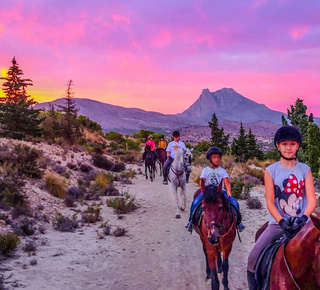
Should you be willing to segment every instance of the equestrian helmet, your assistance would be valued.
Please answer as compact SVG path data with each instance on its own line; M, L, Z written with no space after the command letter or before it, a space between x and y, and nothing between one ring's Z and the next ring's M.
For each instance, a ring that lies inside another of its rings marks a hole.
M216 154L220 154L218 155L222 156L222 152L218 147L214 146L215 147L211 147L207 150L206 157L210 162L211 156L211 155Z
M148 137L148 141L150 138L153 138L152 134L151 136L150 134Z
M174 131L172 134L173 137L180 137L180 132L178 131Z
M278 129L274 137L274 144L275 146L281 142L286 141L297 141L301 146L302 140L302 136L300 132L296 127L288 125L285 125Z

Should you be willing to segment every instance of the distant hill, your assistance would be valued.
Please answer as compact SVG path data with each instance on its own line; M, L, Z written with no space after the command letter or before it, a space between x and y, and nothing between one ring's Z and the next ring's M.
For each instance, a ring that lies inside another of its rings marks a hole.
M104 131L117 131L123 133L130 133L135 132L141 129L145 129L152 130L164 133L169 132L175 129L196 124L200 124L192 120L187 120L175 115L170 115L147 111L135 108L125 108L120 106L116 106L104 103L89 99L74 98L76 105L79 110L79 114L84 115L99 123ZM62 99L58 99L52 102L41 103L35 107L37 108L48 109L50 104L55 106L63 104L64 100Z
M268 107L263 104L259 104L241 95L231 88L224 88L214 92L210 92L209 89L204 89L198 99L186 110L180 114L176 114L185 119L190 119L205 124L210 120L213 113L216 113L219 120L241 121L244 123L260 121L269 121L280 124L281 120L281 116L283 113L269 109Z

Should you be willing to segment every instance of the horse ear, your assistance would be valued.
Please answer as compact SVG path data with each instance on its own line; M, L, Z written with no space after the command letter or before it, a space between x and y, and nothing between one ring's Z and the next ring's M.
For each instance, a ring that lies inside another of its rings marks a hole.
M193 152L194 150L194 148L192 148L191 147L190 152Z
M220 183L217 187L217 192L220 193L222 192L222 182L220 182Z
M319 215L318 217L316 217L312 215L310 217L315 227L319 230L320 230L320 219Z

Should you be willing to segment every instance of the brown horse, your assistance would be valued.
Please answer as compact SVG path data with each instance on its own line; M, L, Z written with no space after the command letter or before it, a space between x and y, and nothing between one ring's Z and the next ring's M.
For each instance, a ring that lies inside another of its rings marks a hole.
M286 246L282 244L275 256L272 266L270 276L270 289L289 290L303 289L313 290L320 289L320 214L317 217L311 216L311 220L288 242ZM256 238L257 239L267 226L263 225L257 233Z
M228 259L232 249L232 245L236 235L236 220L231 211L230 206L223 193L222 192L222 186L220 185L217 187L211 186L206 188L204 195L203 193L202 210L202 216L200 224L201 225L195 224L195 230L199 235L203 245L203 249L206 259L206 279L212 279L211 284L212 289L219 289L220 283L218 277L218 272L223 274L222 283L225 289L229 289L228 282L228 276L229 266ZM200 193L200 189L195 193L195 197ZM221 252L222 254L222 260L221 257Z
M157 148L156 151L157 154L160 167L160 176L164 175L163 174L163 167L165 162L167 158L167 155L165 149L161 148Z

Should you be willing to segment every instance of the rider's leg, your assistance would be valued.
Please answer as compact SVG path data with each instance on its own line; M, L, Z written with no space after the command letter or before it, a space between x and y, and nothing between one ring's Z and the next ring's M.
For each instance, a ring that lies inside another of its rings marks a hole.
M145 160L146 152L145 150L143 153L142 161L144 161Z
M194 211L200 202L202 201L203 193L201 192L193 201L191 205L189 218L188 223L186 227L189 231L192 231L193 224L192 221L192 216Z
M223 191L224 194L229 203L237 209L240 214L240 207L238 202L233 196L229 197L226 192L227 191ZM237 224L239 231L242 232L245 228L245 227L242 223L240 219L238 219Z
M170 157L168 157L163 167L163 175L164 179L163 182L164 184L168 184L167 177L168 179L168 170L170 167L172 163L173 159Z

